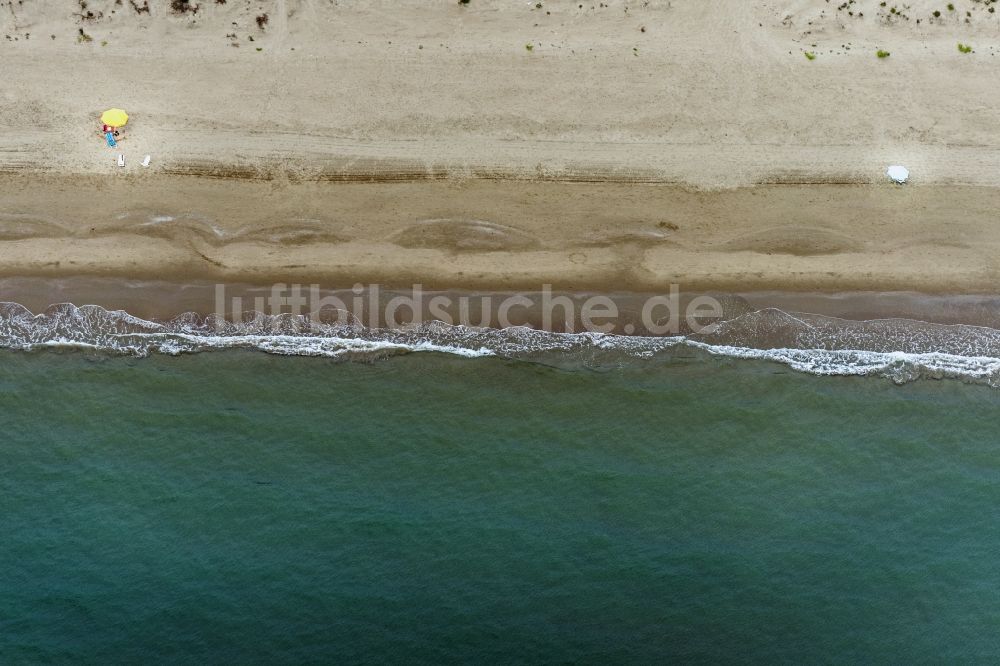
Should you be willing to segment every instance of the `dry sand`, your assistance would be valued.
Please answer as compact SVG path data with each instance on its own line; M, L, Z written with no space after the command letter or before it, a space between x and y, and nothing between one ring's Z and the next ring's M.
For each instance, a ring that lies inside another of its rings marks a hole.
M905 5L858 0L842 9L823 0L745 1L526 2L517 0L350 2L199 2L197 11L172 10L168 2L101 1L14 2L0 8L0 277L84 275L136 279L319 282L331 288L369 281L400 287L416 281L435 288L605 290L655 291L674 281L684 289L907 290L940 293L997 293L1000 189L1000 17L991 2L913 0ZM113 104L133 114L121 144L129 166L118 169L95 118ZM906 164L914 178L905 188L888 184L883 172L890 163ZM972 44L974 53L959 53L958 42Z

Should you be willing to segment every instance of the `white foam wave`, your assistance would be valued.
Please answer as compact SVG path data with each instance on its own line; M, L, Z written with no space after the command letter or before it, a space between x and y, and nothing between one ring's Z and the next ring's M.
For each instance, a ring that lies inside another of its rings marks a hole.
M401 354L431 352L471 358L493 356L571 367L609 367L677 358L678 350L689 349L711 356L769 361L813 375L876 375L902 383L920 378L955 379L1000 387L1000 330L969 326L945 326L905 320L852 321L764 309L728 320L712 334L703 336L647 337L592 333L549 333L530 328L486 329L452 326L437 322L399 329L372 329L353 324L314 322L290 315L266 316L259 314L241 323L186 314L167 322L147 321L123 311L109 311L97 306L56 305L37 315L15 303L0 303L0 348L23 350L67 349L135 356L157 353L173 355L225 349L246 349L281 355L316 356L348 360L372 360Z
M859 350L795 349L759 349L711 345L686 340L689 345L703 349L711 354L735 358L762 360L780 363L798 371L816 375L875 375L885 377L899 383L905 383L919 378L954 379L984 383L994 386L1000 386L1000 358L988 357L973 357L937 352L924 353L882 352Z
M472 358L495 355L491 350L484 348L473 349L453 345L437 344L429 341L399 342L338 337L267 335L205 336L188 334L177 334L168 336L138 336L146 340L146 350L169 354L189 353L206 350L239 349L252 349L279 355L320 356L332 358L365 355L390 355L396 353L423 352L436 352Z

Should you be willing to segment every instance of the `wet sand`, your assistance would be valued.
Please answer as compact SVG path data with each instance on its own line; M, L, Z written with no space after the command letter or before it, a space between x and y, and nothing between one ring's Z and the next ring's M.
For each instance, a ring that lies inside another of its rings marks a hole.
M229 321L252 318L255 312L269 316L281 314L305 315L310 320L359 324L369 327L395 326L434 321L474 326L522 325L555 332L584 331L647 335L646 322L678 312L676 333L692 333L687 317L693 299L711 298L719 307L716 313L706 312L695 321L702 327L763 310L835 318L845 322L874 322L878 320L911 320L915 326L930 324L974 326L1000 330L1000 297L985 295L931 295L914 292L805 292L771 291L737 292L515 291L396 289L375 285L357 285L353 288L332 288L307 283L256 284L233 282L142 280L78 276L70 278L17 277L0 278L0 302L14 302L39 315L57 304L94 305L151 321L167 322L192 313L203 319L217 314ZM595 297L614 304L615 316L602 316L604 305L596 304ZM648 316L642 310L652 299L661 299ZM580 315L587 308L597 316L584 324ZM343 314L329 311L335 301L344 304ZM505 302L510 304L502 322L499 316Z
M538 291L546 284L556 291L659 292L676 283L681 291L914 291L937 294L995 293L1000 273L1000 231L993 211L1000 209L1000 188L966 186L820 185L771 185L710 191L660 184L530 182L480 179L369 184L200 178L158 175L154 178L4 175L0 180L5 195L0 216L0 277L102 277L126 280L209 281L232 283L317 283L332 290L360 283L407 289L416 282L431 290Z

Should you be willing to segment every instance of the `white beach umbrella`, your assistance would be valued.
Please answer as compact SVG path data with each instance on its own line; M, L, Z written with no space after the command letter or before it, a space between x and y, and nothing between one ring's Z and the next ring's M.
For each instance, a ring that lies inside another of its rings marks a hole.
M906 183L909 177L909 170L903 166L897 165L888 166L887 172L887 176L895 182L899 184Z

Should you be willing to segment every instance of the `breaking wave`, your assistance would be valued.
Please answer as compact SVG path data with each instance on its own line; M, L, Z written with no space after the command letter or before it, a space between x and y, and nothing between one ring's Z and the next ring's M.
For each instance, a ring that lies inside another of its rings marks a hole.
M770 361L814 375L874 375L904 383L921 378L952 379L1000 387L1000 329L958 324L937 324L906 319L858 321L771 309L755 310L721 322L713 332L669 337L648 337L590 333L551 333L529 328L485 329L449 325L439 322L400 328L367 328L358 324L322 323L291 315L269 316L257 313L237 323L188 313L168 321L149 321L120 310L110 311L98 306L54 305L37 314L16 303L0 303L0 348L26 351L64 348L140 357L155 353L174 355L224 349L247 349L276 354L368 361L414 352L435 352L471 358L491 356L571 368L607 368L696 355Z

